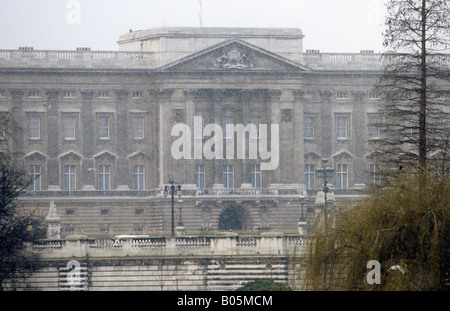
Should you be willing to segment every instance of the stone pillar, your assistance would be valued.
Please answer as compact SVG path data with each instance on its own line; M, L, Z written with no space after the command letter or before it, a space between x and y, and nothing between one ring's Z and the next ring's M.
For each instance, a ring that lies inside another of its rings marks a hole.
M46 221L48 225L47 232L47 238L50 239L60 239L61 237L60 232L61 234L60 218L57 214L57 210L56 205L55 206L53 199L50 203L50 205L49 212L46 218Z
M307 222L305 221L299 221L298 224L298 231L299 235L306 235L307 233Z

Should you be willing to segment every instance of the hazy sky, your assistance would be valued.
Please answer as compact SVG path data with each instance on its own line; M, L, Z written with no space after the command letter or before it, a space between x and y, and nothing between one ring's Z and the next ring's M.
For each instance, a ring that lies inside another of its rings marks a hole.
M386 0L18 0L0 0L0 49L16 49L20 46L32 46L36 50L42 49L55 50L73 50L77 47L89 47L93 50L118 50L117 40L121 34L132 30L146 29L164 26L200 26L200 20L203 27L278 27L301 28L305 36L303 49L318 49L322 52L358 52L362 50L372 50L378 52L382 50L382 35L385 11L384 4ZM200 1L202 9L200 17Z

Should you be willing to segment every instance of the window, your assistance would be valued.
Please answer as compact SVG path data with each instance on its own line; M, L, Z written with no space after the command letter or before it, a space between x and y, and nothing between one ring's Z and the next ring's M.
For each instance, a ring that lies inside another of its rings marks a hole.
M348 118L349 117L341 116L337 118L337 138L348 138Z
M142 216L144 213L144 209L140 208L136 208L135 211L135 216Z
M28 97L39 97L40 94L39 91L29 91L28 93Z
M310 139L314 138L314 118L312 117L305 117L304 122L304 138L308 138Z
M370 116L369 119L369 136L372 140L373 139L379 138L379 118L375 116Z
M29 118L29 138L32 139L39 139L40 137L40 117L34 116L33 116Z
M194 138L203 138L203 117L201 116L194 116Z
M132 96L134 98L139 98L143 97L143 92L141 91L133 91Z
M261 188L261 172L260 165L258 164L254 165L252 165L251 170L251 183L253 188Z
M379 94L376 92L370 92L369 95L369 99L373 100L378 99L379 99Z
M380 166L379 164L370 164L369 168L370 170L370 181L369 179L370 184L375 185L381 185Z
M73 116L66 116L64 119L64 138L67 139L75 139L75 117Z
M305 178L305 183L306 189L314 189L315 187L315 165L311 164L307 164L306 163L304 172Z
M196 184L198 188L203 189L205 188L205 166L201 164L202 165L196 165L195 168L195 178Z
M102 139L109 139L109 117L103 116L99 118L99 138Z
M347 97L347 93L343 92L338 92L336 96L338 99L347 99L348 95Z
M338 164L337 167L337 187L340 189L347 189L348 187L348 164Z
M7 122L5 116L0 115L0 139L5 138L6 136Z
M144 138L144 118L140 116L136 117L134 117L134 138L136 139L140 139Z
M231 165L223 165L223 184L224 188L232 188L234 187L233 182L233 166Z
M66 209L66 214L65 212L66 216L74 216L75 214L75 210L73 209Z
M64 231L66 235L73 235L75 232L75 228L73 227L70 226L72 225L69 225L64 227Z
M109 214L109 209L101 209L100 213L102 217L103 216L108 216Z
M136 190L143 190L144 188L144 165L134 165L133 170L133 189Z
M30 187L29 189L33 191L40 191L41 189L41 167L37 165L30 165L29 167L30 183Z
M411 137L412 135L412 125L410 119L406 118L404 118L402 122L403 128L403 135L406 137Z
M232 138L233 136L233 127L229 125L233 125L233 118L231 117L223 117L222 122L223 120L223 137L226 138Z
M65 165L64 168L64 189L67 190L75 190L76 188L76 169L75 165Z
M99 182L100 190L109 190L110 188L110 166L108 165L100 165L99 168Z
M259 138L260 132L259 134L260 126L260 117L250 117L250 124L253 124L256 128L251 127L250 132L250 138Z
M71 91L64 91L63 93L63 97L66 98L74 98L75 96L75 92Z
M100 91L99 93L99 97L109 97L109 92L107 91Z
M435 119L435 137L438 138L443 138L444 134L444 119L441 117L439 117Z

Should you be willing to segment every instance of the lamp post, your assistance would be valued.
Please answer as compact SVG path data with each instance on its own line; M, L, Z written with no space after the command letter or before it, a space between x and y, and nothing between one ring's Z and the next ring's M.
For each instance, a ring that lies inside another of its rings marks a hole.
M174 200L175 194L177 194L179 198L181 195L181 185L175 186L173 180L169 180L170 187L166 185L164 188L164 195L166 198L169 193L171 196L171 235L173 236L175 235L174 230Z
M331 178L332 177L334 176L334 169L330 167L326 166L328 161L326 158L323 158L322 163L322 167L318 168L316 171L317 176L324 179L323 187L324 197L324 216L325 228L327 225L327 194L329 191L329 189L327 185L327 177Z
M304 217L304 209L303 209L306 198L306 197L303 192L302 190L302 194L301 194L299 199L300 201L301 209L301 213L300 222L304 222L306 221Z
M303 235L302 236L307 234L307 224L306 220L304 216L304 210L303 210L306 199L306 196L303 190L302 189L301 194L299 200L300 201L301 209L301 216L298 223L298 229L299 235Z

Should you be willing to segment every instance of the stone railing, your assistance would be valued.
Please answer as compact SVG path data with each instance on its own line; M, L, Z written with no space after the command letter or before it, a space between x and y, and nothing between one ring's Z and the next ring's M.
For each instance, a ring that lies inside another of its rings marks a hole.
M321 53L317 50L306 50L306 53L303 54L303 58L306 65L318 69L344 69L342 68L363 70L366 69L381 69L383 64L381 58L382 54L378 53L373 53L373 51L361 51L361 53Z
M306 243L306 235L286 235L276 232L272 233L267 232L261 235L249 236L241 236L231 233L214 236L157 237L143 236L118 236L114 238L98 239L79 236L58 240L41 240L33 244L33 249L39 252L43 258L52 259L76 258L86 257L93 258L143 256L173 256L184 255L188 256L241 255L288 255L303 249Z
M153 57L154 53L150 52L122 51L92 51L89 49L83 48L72 51L61 51L35 50L31 48L21 48L18 50L0 50L0 68L4 67L43 68L103 68L107 67L116 68L153 68L155 63Z

